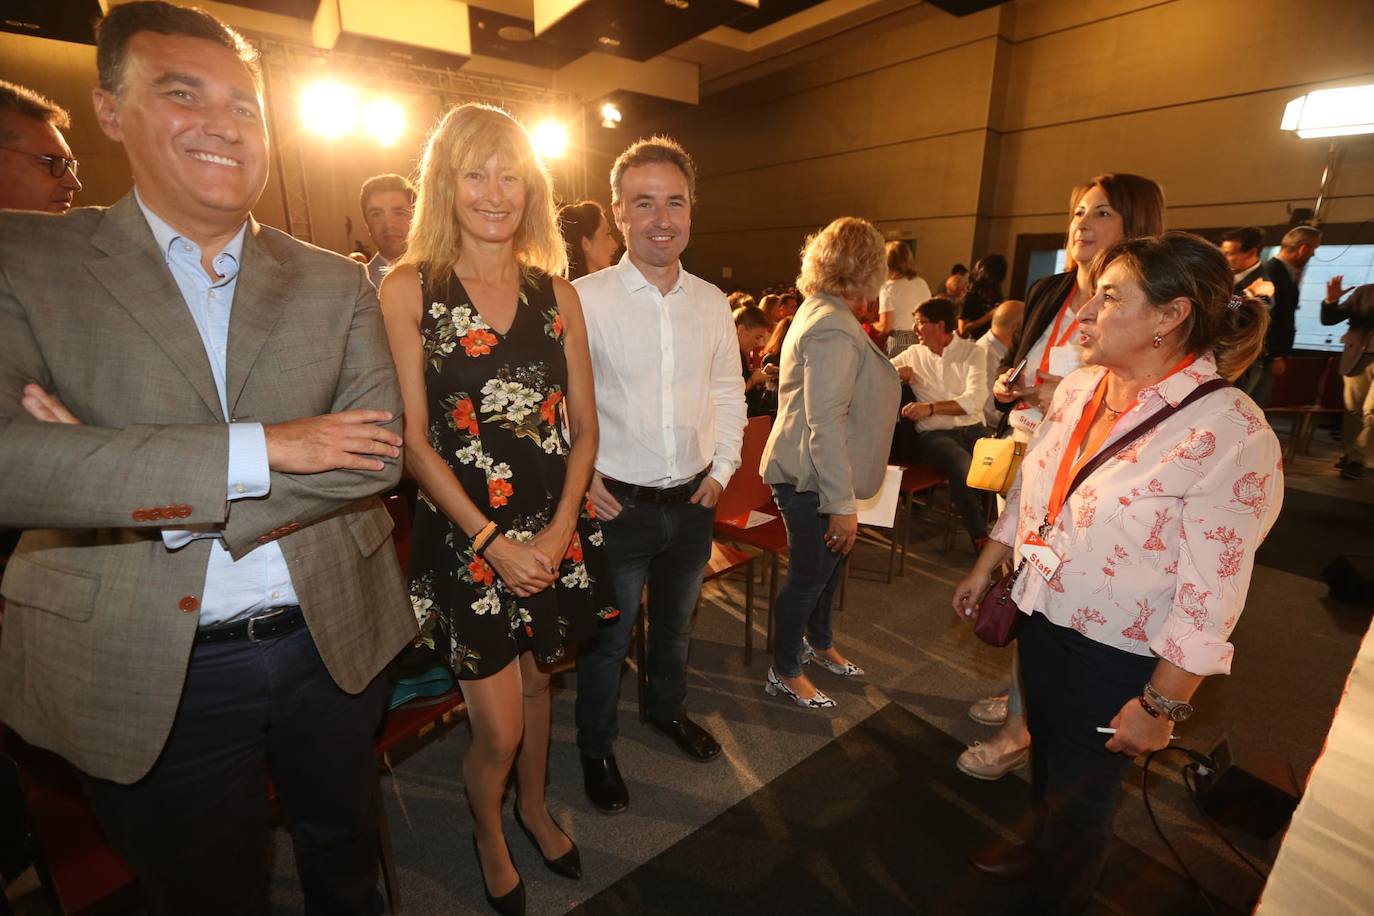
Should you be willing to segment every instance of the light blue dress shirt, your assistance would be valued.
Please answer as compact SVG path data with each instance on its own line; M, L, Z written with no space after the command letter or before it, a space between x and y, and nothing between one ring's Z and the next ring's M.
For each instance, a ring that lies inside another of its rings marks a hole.
M180 234L146 206L136 192L136 198L200 334L225 417L230 416L227 403L226 366L230 320L247 222L211 263L220 279L212 279L202 267L202 248ZM164 528L163 539L167 550L176 550L201 537L213 538L200 605L199 625L203 627L242 619L275 607L299 603L284 556L277 542L266 543L235 562L218 535ZM270 492L270 477L264 429L261 423L230 423L226 499L263 498Z

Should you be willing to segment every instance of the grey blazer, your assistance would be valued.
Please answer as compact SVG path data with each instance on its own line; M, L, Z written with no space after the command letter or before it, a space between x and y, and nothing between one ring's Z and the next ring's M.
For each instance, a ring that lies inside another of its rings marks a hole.
M760 470L765 482L790 484L800 491L818 493L822 514L849 514L855 512L855 500L872 497L882 485L900 400L900 383L896 370L868 337L848 307L839 300L820 293L808 298L801 306L784 340L778 382L779 410L762 457Z
M389 534L393 523L375 495L395 484L400 472L396 461L379 473L340 471L311 475L272 474L268 498L226 501L228 430L204 349L189 311L132 195L110 208L82 208L63 216L0 212L0 526L26 528L1 586L8 605L0 634L0 717L32 743L54 750L92 775L128 784L148 772L165 743L179 700L195 632L209 549L207 539L170 552L159 537L162 526L217 528L235 558L278 538L311 633L332 676L344 691L359 692L415 634L416 627ZM232 419L271 423L358 407L389 410L399 432L402 404L375 294L362 266L249 221L229 334L226 392ZM32 380L59 396L84 425L33 422L20 406L21 387Z

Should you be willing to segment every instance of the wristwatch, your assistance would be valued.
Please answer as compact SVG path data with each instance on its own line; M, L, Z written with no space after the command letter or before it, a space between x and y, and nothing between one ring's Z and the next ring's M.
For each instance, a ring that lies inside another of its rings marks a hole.
M1151 683L1147 682L1141 697L1141 704L1153 715L1157 717L1161 714L1176 723L1185 721L1194 713L1194 706L1184 701L1177 701L1166 698L1155 689Z

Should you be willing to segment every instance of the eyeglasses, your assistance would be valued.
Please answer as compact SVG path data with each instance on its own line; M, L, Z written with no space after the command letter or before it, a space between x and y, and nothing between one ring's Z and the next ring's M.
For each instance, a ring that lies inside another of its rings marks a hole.
M79 160L56 155L36 154L11 147L0 147L0 148L46 162L50 175L55 179L60 179L69 171L76 178L79 168Z

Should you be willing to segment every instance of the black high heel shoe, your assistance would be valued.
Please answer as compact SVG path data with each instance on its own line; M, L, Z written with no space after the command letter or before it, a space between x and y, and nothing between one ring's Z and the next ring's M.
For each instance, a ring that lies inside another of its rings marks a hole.
M475 835L472 835L474 852L478 866L479 872L487 902L495 911L503 916L524 916L526 907L526 896L524 883L517 870L517 883L514 888L499 898L493 896L487 887L484 874L482 870L481 856Z
M524 823L517 804L513 809L516 822L539 854L549 870L562 877L572 880L580 880L582 873L579 850L575 843L568 837L572 845L569 851L557 859L552 860L544 856L537 839L530 829ZM555 822L561 832L566 836L566 832Z

